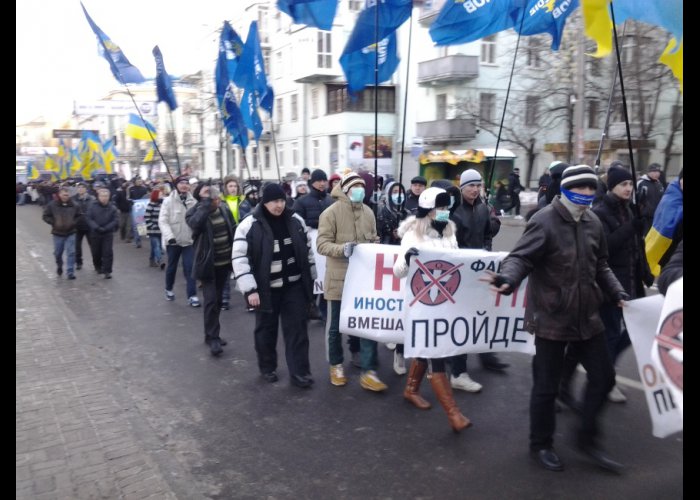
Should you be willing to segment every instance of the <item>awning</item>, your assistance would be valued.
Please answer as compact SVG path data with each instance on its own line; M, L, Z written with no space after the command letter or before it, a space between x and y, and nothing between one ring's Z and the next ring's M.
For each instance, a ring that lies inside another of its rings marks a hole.
M448 163L456 166L460 162L482 163L486 158L492 158L495 152L495 148L485 148L483 149L455 150L429 151L422 153L419 157L420 164L423 165L430 163ZM517 156L511 151L506 149L498 148L498 158L502 158L507 159L514 158Z

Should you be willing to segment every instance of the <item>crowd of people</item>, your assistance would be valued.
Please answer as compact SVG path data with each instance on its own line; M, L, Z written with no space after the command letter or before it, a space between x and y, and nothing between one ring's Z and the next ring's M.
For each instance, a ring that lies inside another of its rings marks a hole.
M43 220L51 226L57 275L62 277L65 258L66 279L75 279L83 264L82 240L87 241L96 273L112 278L114 234L139 248L146 235L150 243L149 266L164 271L164 297L174 302L177 267L181 259L188 306L203 309L204 342L213 356L220 356L227 341L221 337L220 311L229 309L232 281L255 317L254 342L260 376L271 384L279 380L276 344L280 322L290 383L304 389L314 385L309 359L308 321L312 316L325 322L329 382L340 388L348 383L340 321L343 287L350 259L357 244L378 243L400 246L393 272L397 278L405 278L412 258L428 247L490 250L501 225L497 210L486 202L483 179L476 169L463 170L457 185L447 178L429 182L422 175L411 178L407 190L399 181L376 179L368 172L334 173L329 180L324 170L305 170L300 178L262 184L229 176L218 182L201 182L184 174L169 182L128 181L113 177L90 183L80 182L55 186L37 185L18 192L17 203L37 202L43 205ZM553 162L541 182L538 206L528 214L525 231L496 273L484 277L494 292L509 295L528 276L525 328L535 335L536 354L533 359L533 384L530 402L530 448L533 456L546 470L561 471L564 467L554 448L555 415L564 403L582 416L576 440L580 450L603 468L618 472L623 466L610 458L600 445L599 414L606 402L625 402L625 394L615 384L615 362L630 342L620 310L628 300L643 296L655 281L645 258L644 238L664 204L664 188L654 163L635 187L630 169L620 163L611 165L602 180L591 167ZM419 393L425 374L455 433L472 425L456 404L452 391L480 392L483 386L468 375L466 355L432 359L412 359L407 370L402 344L392 344L395 373L407 376L403 397L421 411L432 407ZM378 342L348 335L350 362L361 370L359 385L367 391L382 392L388 388L377 374ZM681 224L663 261L663 290L682 273L682 210ZM507 190L503 184L494 186L519 216L520 204L512 202L522 188L516 168L510 175ZM314 297L315 254L326 258L324 293ZM509 366L491 352L478 355L482 367L503 373ZM573 392L573 381L578 363L585 367L587 380L582 399ZM142 223L135 224L131 208L136 200L147 200ZM682 198L682 175L669 190ZM318 230L316 249L312 248L311 229ZM382 196L372 196L376 185Z

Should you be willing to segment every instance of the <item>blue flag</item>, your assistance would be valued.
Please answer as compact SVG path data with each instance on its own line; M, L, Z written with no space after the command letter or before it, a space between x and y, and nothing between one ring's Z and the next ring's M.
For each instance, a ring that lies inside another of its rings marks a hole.
M118 46L94 23L81 2L81 6L89 24L98 39L101 54L108 62L114 77L122 84L129 83L143 83L145 80L138 68L132 65Z
M438 45L451 45L468 43L504 30L514 27L514 16L517 16L516 10L523 0L492 0L488 2L479 2L459 0L447 0L435 21L431 26L429 30L432 40Z
M221 34L219 50L224 52L226 65L227 69L228 79L232 80L237 68L240 57L243 51L244 45L242 40L238 34L226 20L224 23Z
M224 95L222 103L220 107L223 121L226 128L232 138L232 143L237 144L245 151L249 143L248 136L248 131L244 123L243 117L235 99L235 95L230 87Z
M249 90L245 90L241 100L241 110L243 121L246 127L253 132L256 141L258 141L263 129L262 123L258 113L258 106L257 97L254 91Z
M550 33L552 36L552 50L558 50L561 42L561 38L567 17L579 6L579 0L555 0L552 2L548 2L543 5L541 0L530 0L522 8L513 12L514 29L522 35L534 35L544 33ZM521 27L521 19L523 15L522 9L525 9L523 22Z
M267 92L260 98L259 105L268 112L271 117L273 113L274 103L274 92L272 87L268 86Z
M265 73L264 60L259 40L257 25L257 21L252 21L249 29L248 36L236 69L235 74L231 75L233 82L240 88L257 92L259 96L264 96L268 88L267 79Z
M322 30L331 30L337 7L337 0L278 0L277 5L279 10L291 16L295 24L304 24L311 27L316 27Z
M218 104L224 126L231 136L232 143L240 145L243 150L248 146L248 131L245 125L239 108L236 102L231 79L236 69L242 49L242 43L236 32L232 29L228 22L224 22L219 45L219 52L215 72L215 86Z
M397 67L399 62L397 51L396 30L410 17L413 5L411 0L383 0L379 3L372 5L361 12L340 58L340 63L348 82L348 88L353 93L360 92L367 85L373 85L375 81L374 70L376 61L378 65L378 76L377 83L390 79ZM377 45L379 49L378 63L376 57ZM379 43L374 43L378 35Z
M155 46L152 51L156 62L156 86L158 101L159 102L163 101L167 103L171 111L177 108L177 103L172 86L171 79L165 68L161 52L158 46Z

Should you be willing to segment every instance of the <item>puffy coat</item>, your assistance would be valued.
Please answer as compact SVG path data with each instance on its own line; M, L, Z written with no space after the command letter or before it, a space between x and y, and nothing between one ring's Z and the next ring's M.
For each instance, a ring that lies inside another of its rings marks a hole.
M177 245L185 247L193 244L192 231L186 222L186 212L196 204L194 197L189 193L184 204L176 190L163 200L158 220L158 225L161 230L163 247L167 246L169 240L174 238Z
M341 190L339 182L330 194L337 201L321 214L319 222L319 230L317 238L317 249L318 253L327 257L324 285L324 297L328 300L341 300L345 277L349 260L344 255L344 244L348 242L365 243L376 243L378 239L376 229L376 223L373 211L363 203L351 203L347 195Z
M481 249L492 250L492 244L493 230L491 222L491 215L489 206L485 203L481 197L477 197L473 205L463 201L451 216L451 220L455 222L457 234L457 241L460 248ZM496 234L500 228L500 221L495 217L497 225Z
M72 199L69 199L65 204L59 200L53 200L45 207L42 218L44 221L52 226L51 234L59 236L68 236L75 233L78 226L81 222L83 215L79 206L74 203Z
M320 214L333 203L333 199L324 191L320 191L310 186L310 193L297 198L293 206L293 211L302 217L308 227L318 229Z
M560 341L578 341L588 339L603 332L604 326L599 314L599 308L606 296L618 298L624 290L607 263L607 243L601 222L595 214L589 210L583 213L578 224L557 196L551 204L540 210L530 219L522 236L514 248L502 262L500 276L515 289L529 274L526 298L525 326L528 331L542 338Z
M264 205L260 202L251 213L242 220L236 229L232 252L233 271L239 290L246 296L256 290L260 297L260 312L272 312L270 278L270 272L274 248L274 238L272 230L263 213ZM309 302L313 301L313 280L317 277L311 246L311 239L306 226L302 218L287 207L283 213L293 244L296 262L301 271L303 289Z
M88 211L86 215L86 219L91 232L98 234L104 234L118 230L119 220L118 210L111 201L104 205L97 200L89 205Z
M441 234L431 226L425 234L418 234L417 229L418 219L414 216L410 216L399 225L398 234L401 239L401 247L398 258L394 264L393 270L395 276L401 278L407 275L409 267L405 259L405 254L407 250L413 247L420 250L422 248L448 248L455 249L459 247L455 236L455 225L451 220Z

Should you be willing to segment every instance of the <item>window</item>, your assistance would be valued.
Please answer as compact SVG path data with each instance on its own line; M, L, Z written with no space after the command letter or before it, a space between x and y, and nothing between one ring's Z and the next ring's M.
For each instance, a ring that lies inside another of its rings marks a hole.
M683 107L679 105L673 105L672 110L672 129L678 129L682 128L683 122Z
M278 157L279 167L280 169L284 168L285 163L284 144L280 144L278 147Z
M349 0L349 10L352 12L356 12L361 10L364 2L361 0Z
M294 122L298 121L298 95L296 94L292 94L291 97L291 121Z
M264 146L264 159L263 168L266 169L270 169L271 165L271 161L270 154L271 151L270 146L265 145L267 146Z
M367 88L358 94L354 100L349 95L346 85L327 85L327 114L339 113L348 111L355 112L374 112L374 88ZM390 86L383 86L378 88L377 105L378 112L395 113L395 88Z
M319 115L319 92L318 88L313 88L311 91L311 117L316 119Z
M527 66L531 68L538 68L541 66L540 51L540 44L538 39L532 36L527 38L527 43L528 43L526 51L527 59Z
M624 66L629 64L633 61L635 50L635 40L633 36L625 36L622 40L620 51L620 55L621 63Z
M535 126L537 125L539 109L539 97L535 96L527 96L526 101L525 126Z
M274 75L275 79L280 79L283 75L283 66L284 68L282 50L275 53L275 57L276 63L275 61L274 73L270 70Z
M599 128L599 101L593 100L588 100L588 128L592 128L594 129Z
M602 59L595 57L589 57L588 60L590 71L591 76L600 77L602 74Z
M436 120L445 120L447 112L447 94L437 94L436 97Z
M318 31L317 34L318 38L317 55L317 68L332 68L331 36L331 33L326 31Z
M252 164L251 168L255 171L258 167L259 159L258 151L258 147L253 145L252 150Z
M276 104L274 109L276 116L276 124L278 125L284 122L283 116L284 117L283 97L280 97L276 99Z
M319 167L320 165L320 142L318 139L314 139L313 141L312 139L312 162L314 167Z
M270 49L263 49L263 56L264 72L269 75L270 69Z
M482 93L480 96L480 120L487 122L493 122L495 113L495 94L486 93Z
M495 64L496 56L496 35L494 34L483 38L481 41L481 63L486 64Z
M259 8L258 13L258 26L259 38L261 43L269 43L268 28L268 22L267 24L268 16L268 8Z
M292 147L292 166L295 167L299 166L299 158L298 143L299 142L295 141L291 143Z
M629 123L640 124L643 118L645 124L649 124L653 110L653 102L645 102L642 110L639 102L640 101L627 99L628 113ZM620 104L619 109L620 117L619 121L624 121L624 114L622 114L622 104Z

